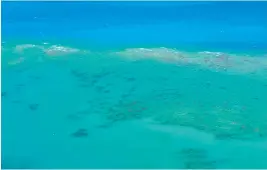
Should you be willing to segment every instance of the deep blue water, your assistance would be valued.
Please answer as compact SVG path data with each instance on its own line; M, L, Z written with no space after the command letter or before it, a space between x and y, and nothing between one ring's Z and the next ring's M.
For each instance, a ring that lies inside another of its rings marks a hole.
M201 168L267 168L267 104L267 2L2 2L2 68L1 73L2 85L1 89L2 109L2 168L66 168Z
M266 51L267 43L267 38L266 29L267 29L266 14L267 2L63 2L4 2L2 15L3 21L3 41L14 37L24 39L25 37L45 41L52 39L56 41L60 38L70 41L74 39L81 44L90 43L97 43L105 46L115 44L119 46L123 43L136 46L141 43L146 44L152 44L160 46L174 46L179 48L179 46L201 46L209 51L211 47L227 50L251 50Z

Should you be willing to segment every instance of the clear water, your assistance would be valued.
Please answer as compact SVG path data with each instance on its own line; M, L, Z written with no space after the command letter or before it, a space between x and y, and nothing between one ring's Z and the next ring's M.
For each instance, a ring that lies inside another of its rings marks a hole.
M267 2L51 2L2 2L2 150L2 168L157 168L267 168L267 103L267 26L265 19L267 8Z

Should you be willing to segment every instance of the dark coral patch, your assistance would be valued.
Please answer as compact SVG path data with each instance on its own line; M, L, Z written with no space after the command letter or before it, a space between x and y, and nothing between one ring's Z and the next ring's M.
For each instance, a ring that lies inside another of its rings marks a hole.
M39 104L30 104L29 107L30 110L33 111L37 110L39 106Z
M224 90L228 89L227 88L223 86L220 86L219 89Z
M96 89L98 92L102 92L103 91L105 87L101 86L97 86Z
M7 92L1 92L1 97L5 97L7 94Z
M125 79L129 82L132 82L136 80L136 79L132 77L129 77Z
M70 135L73 137L80 138L84 138L88 136L88 132L87 129L82 128L80 129L79 129L75 132Z
M111 90L106 90L102 92L105 93L106 93L106 94L111 92L109 91Z

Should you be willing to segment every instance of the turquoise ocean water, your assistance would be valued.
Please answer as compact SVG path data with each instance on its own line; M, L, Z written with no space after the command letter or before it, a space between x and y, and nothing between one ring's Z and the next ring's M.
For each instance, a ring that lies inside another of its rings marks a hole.
M2 71L2 168L116 168L199 168L203 169L228 168L267 168L267 23L265 17L267 13L267 2L2 2Z

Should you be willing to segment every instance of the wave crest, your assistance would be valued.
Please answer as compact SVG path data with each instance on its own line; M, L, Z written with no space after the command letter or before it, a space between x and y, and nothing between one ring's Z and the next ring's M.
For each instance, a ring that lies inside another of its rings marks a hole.
M203 68L210 69L214 71L222 71L231 73L235 72L236 73L244 73L267 72L267 58L263 56L264 57L255 57L244 55L245 56L224 53L220 52L212 52L208 51L198 52L185 52L174 49L171 49L162 47L160 48L133 48L122 50L124 51L115 52L115 54L132 60L149 59L153 59L158 61L170 63L174 64L191 65L195 65L199 66Z
M14 51L18 53L21 53L25 51L23 50L34 48L42 49L45 47L41 46L32 44L23 44L19 45L16 45Z
M47 49L44 50L45 53L50 56L63 55L77 53L82 52L78 49L72 48L61 46L53 45Z
M26 44L16 45L13 52L22 54L25 50L30 49L37 49L43 52L49 56L57 56L71 54L83 52L86 52L79 49L67 47L58 45L45 46L43 46L48 44L49 43L44 43L44 45Z

